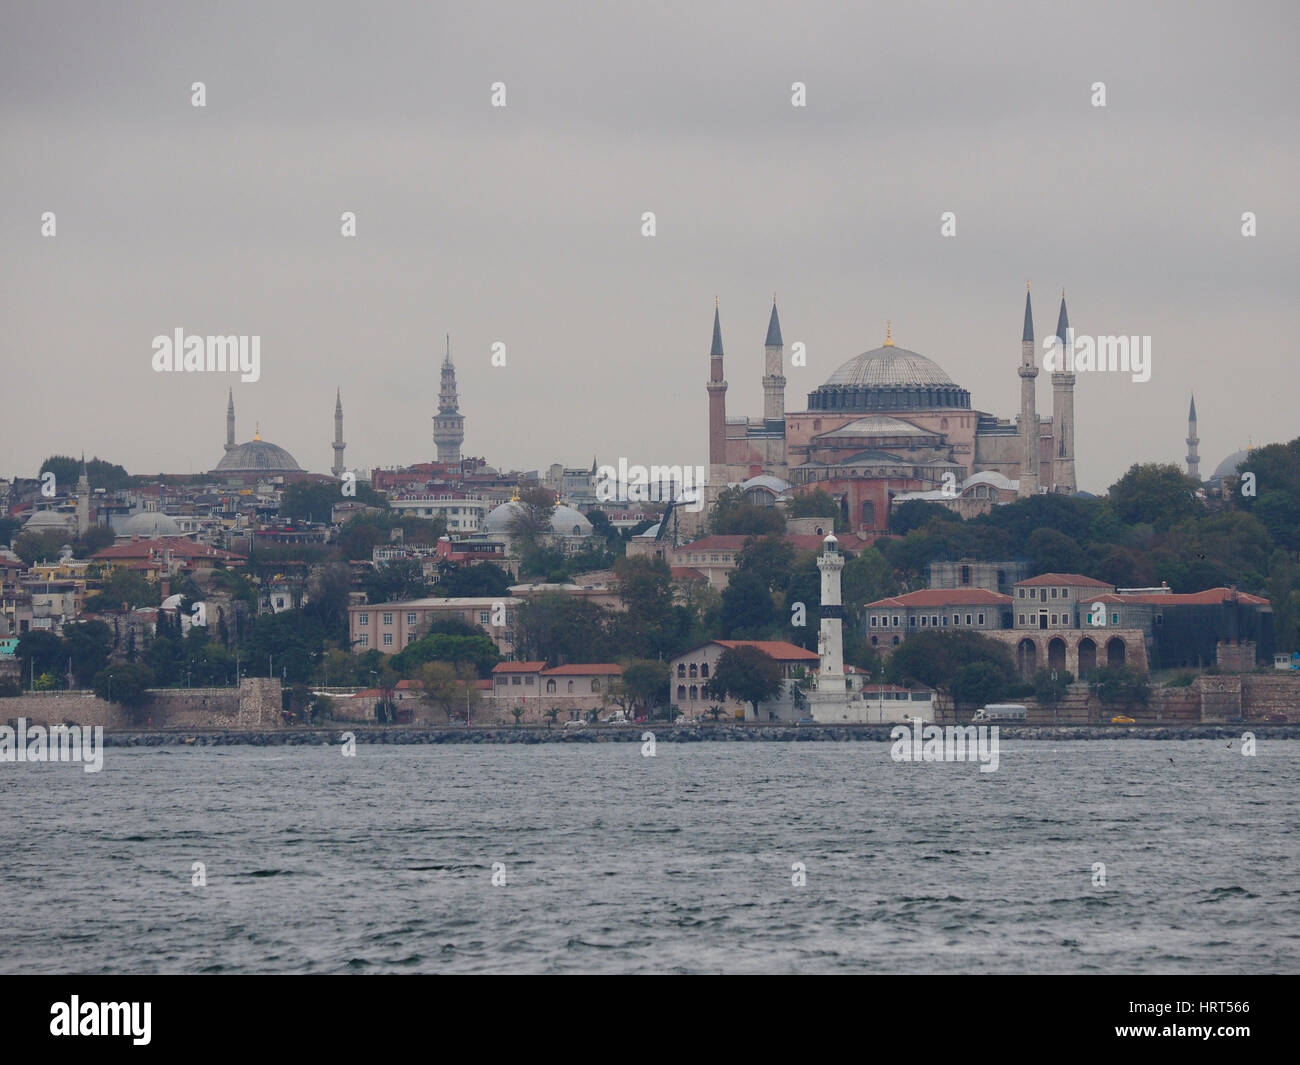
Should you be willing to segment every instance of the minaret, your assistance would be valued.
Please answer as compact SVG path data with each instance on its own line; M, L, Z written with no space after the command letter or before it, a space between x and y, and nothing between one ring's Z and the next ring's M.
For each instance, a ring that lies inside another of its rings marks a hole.
M1188 475L1200 482L1198 449L1199 439L1197 429L1197 417L1193 394L1192 393L1188 417L1188 435L1186 441L1189 449L1186 458Z
M81 460L80 473L77 488L76 519L78 535L84 535L90 527L89 514L90 487L88 477L88 473L83 451Z
M233 400L233 388L228 391L228 405L226 417L227 427L225 451L229 452L235 448L235 414Z
M464 419L458 409L458 396L454 366L450 354L450 340L448 333L446 353L442 366L438 413L434 417L434 431L433 436L437 451L437 462L454 463L461 461L461 447L464 437Z
M718 302L715 296L715 312L710 360L710 375L707 385L709 404L709 466L706 499L710 505L715 502L719 493L727 486L725 395L728 386L723 376L723 353Z
M832 533L823 540L823 551L816 561L821 574L821 617L818 647L820 658L817 688L819 699L830 693L841 696L846 694L843 654L841 590L841 571L845 563L836 538Z
M775 294L765 342L765 375L762 381L764 396L764 420L768 429L784 428L784 391L787 379L783 376L783 343L775 298Z
M1021 381L1021 411L1019 421L1020 453L1019 497L1038 495L1040 480L1039 457L1038 445L1039 428L1036 410L1036 378L1039 372L1035 361L1034 334L1028 281L1027 286L1022 342L1021 363L1018 371Z
M1069 325L1063 289L1056 334L1061 345L1062 371L1052 373L1054 454L1052 465L1052 490L1070 495L1076 491L1074 429L1074 389L1076 378L1073 372L1073 333Z
M336 406L334 415L335 431L334 442L332 446L334 451L334 462L331 472L337 478L341 477L345 469L344 463L343 412L341 401L341 388L336 393Z

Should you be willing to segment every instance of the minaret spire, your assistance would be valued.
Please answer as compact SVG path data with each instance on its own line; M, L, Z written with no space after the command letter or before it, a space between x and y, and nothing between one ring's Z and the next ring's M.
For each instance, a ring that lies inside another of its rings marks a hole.
M786 380L784 373L783 344L777 308L774 296L765 343L765 374L762 380L764 396L764 414L765 428L769 431L784 431L785 422L784 395ZM780 459L784 463L784 454Z
M1193 393L1190 401L1188 419L1188 435L1186 441L1188 448L1186 459L1188 476L1200 481L1199 468L1197 417Z
M1056 334L1060 346L1061 370L1052 373L1053 397L1053 456L1051 466L1051 482L1053 491L1072 495L1077 489L1075 469L1074 408L1073 396L1076 379L1073 369L1073 332L1070 326L1066 307L1065 292L1063 288Z
M228 389L227 427L225 451L229 452L235 448L235 414L233 400L233 389Z
M727 479L725 394L728 386L723 374L724 357L720 323L719 301L715 295L715 310L710 357L710 375L707 383L709 420L709 465L706 492L706 501L711 507L721 490L726 487Z
M1039 372L1036 362L1031 300L1027 281L1021 360L1018 374L1021 380L1021 406L1018 426L1020 447L1019 482L1018 496L1023 497L1038 495L1041 479L1039 447L1040 427L1036 407L1036 378Z
M340 478L344 471L344 451L345 445L343 435L343 410L341 402L341 386L336 391L336 404L334 416L335 428L334 441L332 445L334 453L334 463L331 471L336 478Z

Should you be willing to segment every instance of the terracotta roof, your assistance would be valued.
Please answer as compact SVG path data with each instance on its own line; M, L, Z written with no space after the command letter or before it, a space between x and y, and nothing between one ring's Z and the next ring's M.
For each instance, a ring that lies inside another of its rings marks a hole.
M206 545L196 543L182 537L159 537L161 538L134 541L107 547L95 553L91 558L111 560L143 558L160 555L165 551L170 552L173 557L190 559L199 558L209 558L227 561L247 561L244 556Z
M1120 594L1112 593L1080 599L1081 602L1104 602L1117 604L1168 605L1174 606L1199 605L1211 605L1229 601L1234 598L1234 590L1224 587L1218 587L1195 593ZM1247 593L1236 591L1235 597L1238 601L1251 605L1268 605L1270 600Z
M1017 582L1015 586L1053 586L1092 587L1113 589L1115 585L1079 574L1048 573Z
M784 641L715 640L711 641L729 649L744 647L756 647L778 661L820 661L820 657L817 653Z
M1013 601L1010 596L980 588L960 588L958 589L923 589L897 596L889 597L867 604L866 608L879 607L901 607L986 606L1010 605Z
M543 675L549 676L560 675L622 675L623 667L617 664L603 663L593 663L589 664L570 664L542 670Z
M670 569L672 579L677 580L707 580L708 576L695 567L687 566L672 566Z
M738 551L743 548L746 541L751 539L751 535L726 534L709 536L678 547L677 552L706 551ZM783 540L800 550L821 551L825 537L815 534L789 534L782 536ZM845 546L845 538L840 538L841 548ZM827 518L828 527L834 520Z
M544 661L513 661L500 663L493 668L492 673L539 672L545 669L548 664Z

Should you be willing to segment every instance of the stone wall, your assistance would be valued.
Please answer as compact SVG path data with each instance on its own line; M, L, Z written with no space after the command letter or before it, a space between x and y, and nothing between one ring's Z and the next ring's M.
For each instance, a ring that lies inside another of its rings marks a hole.
M52 724L71 723L117 729L136 727L185 729L216 728L276 728L281 724L281 684L278 679L244 678L239 688L187 689L152 689L148 703L132 715L119 706L101 699L89 692L26 693L17 697L0 699L0 720L24 718L33 723Z
M1300 721L1300 675L1278 672L1269 674L1248 673L1240 676L1244 716L1249 720L1256 720L1266 715L1279 713L1288 715L1290 721Z
M1240 719L1243 714L1242 687L1242 677L1238 675L1201 675L1192 684L1200 692L1202 721L1207 722L1217 722Z

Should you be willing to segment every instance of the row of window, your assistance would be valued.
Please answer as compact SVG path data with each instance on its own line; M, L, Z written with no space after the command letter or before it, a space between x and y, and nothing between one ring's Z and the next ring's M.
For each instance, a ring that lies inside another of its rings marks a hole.
M1026 598L1026 591L1028 591L1027 598L1032 599L1040 598L1037 594L1039 590L1036 586L1027 588L1019 587L1018 592L1018 598ZM1069 598L1069 587L1059 588L1059 598L1065 599ZM1050 598L1054 599L1058 598L1058 588L1053 586L1050 590ZM1048 599L1048 593L1049 589L1043 587L1041 598L1044 600Z
M509 677L508 683L513 686L534 686L534 676L526 674L514 674ZM557 694L557 683L555 679L547 678L544 691L548 694ZM601 683L598 677L591 680L591 692L597 692L601 691ZM496 687L500 688L507 686L507 678L503 674L496 677ZM575 693L575 683L572 679L567 684L567 693Z
M698 665L695 663L690 663L689 668L689 675L692 679L697 677L707 678L710 676L709 669L709 664L706 662ZM677 678L685 678L687 675L687 666L684 662L677 665Z
M908 627L948 627L950 623L948 615L920 616L918 625L918 616L910 615L908 619ZM894 614L892 617L871 615L869 623L870 627L900 627L900 616ZM985 614L981 612L975 614L965 613L965 625L971 627L973 623L983 627L985 623ZM951 626L962 626L962 615L954 613L951 617ZM892 626L888 623L892 620Z
M370 617L369 612L360 612L358 616L358 626L368 627L370 623ZM482 609L479 613L479 624L486 625L490 624L490 611ZM382 626L392 626L394 616L392 612L382 612ZM407 612L406 617L406 625L415 625L419 619L416 612Z

